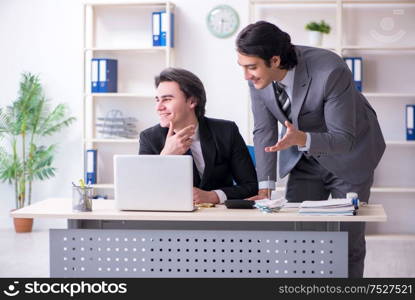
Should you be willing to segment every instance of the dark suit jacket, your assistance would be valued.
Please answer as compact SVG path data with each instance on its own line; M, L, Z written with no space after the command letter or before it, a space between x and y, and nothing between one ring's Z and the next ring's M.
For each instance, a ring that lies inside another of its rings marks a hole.
M199 188L208 191L218 189L222 190L226 195L228 199L243 199L257 194L258 186L256 172L245 143L241 136L235 123L230 121L202 117L199 120L199 133L203 157L205 162L205 168ZM164 146L168 130L168 128L164 128L159 125L156 125L141 132L140 137L140 145L139 154L160 154ZM235 181L236 185L232 182Z

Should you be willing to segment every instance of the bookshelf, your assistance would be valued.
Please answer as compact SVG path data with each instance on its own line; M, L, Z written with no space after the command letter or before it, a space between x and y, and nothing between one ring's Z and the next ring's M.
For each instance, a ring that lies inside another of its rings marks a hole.
M170 37L175 29L170 27L170 13L174 13L175 4L168 2L149 2L125 3L120 2L116 3L84 3L83 83L83 150L97 149L98 155L98 169L97 184L93 185L96 194L104 194L111 198L113 197L113 155L118 154L138 154L138 135L134 138L116 138L100 133L96 125L97 118L106 116L109 110L117 109L122 112L122 116L135 118L138 133L158 122L154 107L154 78L163 69L174 65L174 49L170 43ZM118 59L118 77L117 84L118 88L116 93L91 93L91 58L103 58ZM167 15L166 46L153 47L152 38L152 14L156 11L166 11ZM86 168L85 156L83 157L85 174Z
M368 225L366 230L371 234L391 234L402 233L415 234L415 222L409 212L415 210L415 182L412 177L415 166L415 141L406 141L405 130L405 104L415 104L415 85L413 81L415 77L415 32L412 27L415 16L415 2L410 0L323 0L318 1L306 0L249 0L249 24L262 19L275 24L290 34L294 44L308 45L307 31L303 28L307 22L324 20L332 26L331 34L323 36L323 43L321 47L335 52L341 56L363 57L363 93L376 111L387 146L385 154L375 172L374 184L371 190L371 204L382 203L388 215L388 222ZM248 107L248 141L252 143L253 118L251 113L249 96L247 96ZM277 192L283 194L285 190L286 178L278 183Z
M138 99L142 98L146 99L155 97L154 96L149 94L150 95L146 95L138 93L94 93L90 94L85 95L87 96L92 97L95 99L103 98L107 97L122 98L134 98Z

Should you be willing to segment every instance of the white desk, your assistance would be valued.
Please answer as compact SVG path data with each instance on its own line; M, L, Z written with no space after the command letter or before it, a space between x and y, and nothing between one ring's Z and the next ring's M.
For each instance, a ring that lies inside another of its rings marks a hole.
M129 211L119 211L115 209L115 200L93 200L93 212L72 212L71 199L59 198L50 198L12 212L12 216L34 218L57 218L91 220L140 220L163 221L242 221L271 222L378 222L385 222L387 218L382 205L369 205L359 208L359 213L355 216L306 216L298 214L298 208L283 208L279 213L263 213L256 209L228 209L223 205L218 205L213 208L201 208L193 212L151 212Z
M360 208L357 216L299 216L297 208L286 208L277 213L267 214L255 209L227 209L222 205L212 208L201 208L193 212L156 212L116 211L113 200L94 200L92 212L72 212L70 199L51 198L13 212L11 216L41 218L68 218L69 229L60 230L50 229L50 268L52 277L347 277L347 232L339 232L340 222L384 222L387 218L382 205L369 205ZM316 228L311 230L311 223Z

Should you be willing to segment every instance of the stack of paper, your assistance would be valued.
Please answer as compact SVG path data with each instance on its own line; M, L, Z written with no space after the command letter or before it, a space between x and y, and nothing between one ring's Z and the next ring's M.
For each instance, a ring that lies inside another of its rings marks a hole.
M300 204L299 213L306 215L355 215L356 213L355 207L352 199L345 199L342 198L338 199L333 199L321 201L304 201Z

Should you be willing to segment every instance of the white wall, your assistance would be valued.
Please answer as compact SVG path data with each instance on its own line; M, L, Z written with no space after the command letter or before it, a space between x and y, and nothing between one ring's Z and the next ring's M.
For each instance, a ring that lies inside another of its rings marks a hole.
M68 129L51 138L51 142L59 141L60 145L55 164L58 169L57 175L54 179L34 184L33 202L49 197L71 197L71 182L82 177L82 146L81 142L82 122L81 116L82 108L82 88L83 0L1 0L0 5L0 88L0 107L4 107L16 99L21 72L28 71L39 74L47 96L55 104L63 102L68 104L73 115L79 120ZM199 76L204 83L208 95L207 116L235 120L243 136L247 138L247 87L237 63L234 43L236 35L226 39L219 39L212 36L206 27L205 21L208 11L216 5L229 4L238 11L241 23L240 30L244 27L248 18L248 0L195 1L191 0L175 0L176 7L175 11L176 25L175 53L176 65L190 70ZM14 208L14 192L12 187L5 183L0 183L0 228L11 227L11 220L8 216L9 210ZM43 224L41 220L36 220L35 227Z
M51 142L59 141L60 145L55 164L58 170L57 175L54 179L33 185L33 202L52 196L70 196L70 182L82 176L80 158L82 153L81 148L81 132L82 60L82 7L80 1L55 1L51 0L31 1L17 0L19 1L0 1L0 39L1 43L0 52L1 61L0 66L0 79L1 85L0 106L4 107L17 98L18 85L23 71L39 74L44 87L47 98L51 99L52 105L63 102L68 104L72 114L78 118L77 122L68 129L51 138ZM14 207L14 193L13 188L5 183L0 183L0 227L11 226L11 219L7 217L9 210Z

